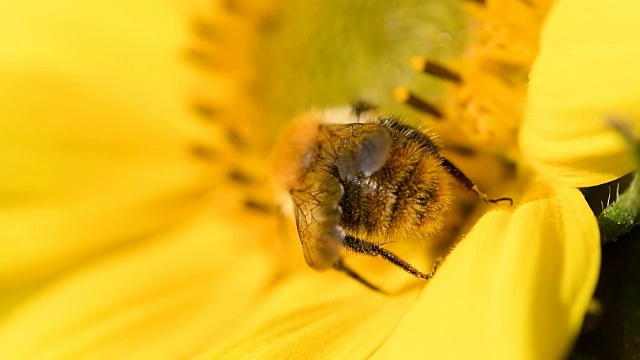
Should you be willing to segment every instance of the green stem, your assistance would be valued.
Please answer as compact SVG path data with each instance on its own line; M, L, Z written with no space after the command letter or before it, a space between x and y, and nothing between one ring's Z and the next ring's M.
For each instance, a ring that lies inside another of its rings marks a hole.
M621 194L615 202L611 204L597 217L601 235L601 241L603 245L607 243L615 241L622 236L630 232L632 228L640 223L640 177L636 171L632 181L625 193Z
M624 235L630 232L634 227L640 223L640 179L639 172L636 171L631 183L625 192L617 198L615 202L608 204L607 208L598 216L598 223L601 235L601 241L603 245L610 242L614 242ZM610 119L609 124L623 136L635 157L637 168L640 168L640 141L633 136L633 132L629 124L619 119Z

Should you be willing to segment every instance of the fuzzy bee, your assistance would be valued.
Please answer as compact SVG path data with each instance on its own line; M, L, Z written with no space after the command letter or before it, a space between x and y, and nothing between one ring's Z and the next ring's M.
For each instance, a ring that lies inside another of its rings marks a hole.
M486 202L512 201L508 198L490 199L460 170L440 154L441 147L427 133L401 123L395 117L380 117L367 106L356 106L313 112L300 116L284 131L275 152L274 174L277 191L295 217L298 233L308 265L317 270L332 268L343 272L370 288L380 290L344 263L342 255L343 249L370 256L379 256L414 276L425 280L432 277L436 267L429 273L422 272L380 245L409 238L423 238L437 233L442 227L445 214L454 199L449 184L454 180Z

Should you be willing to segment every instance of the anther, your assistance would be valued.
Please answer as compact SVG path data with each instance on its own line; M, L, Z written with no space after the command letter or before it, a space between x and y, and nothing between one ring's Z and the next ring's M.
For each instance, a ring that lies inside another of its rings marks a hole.
M193 103L191 106L197 115L204 119L209 121L213 119L215 117L216 113L216 109L210 105L202 103Z
M252 211L264 214L269 214L272 212L272 208L267 204L253 199L246 199L243 204L245 208Z
M232 169L228 172L227 177L228 175L229 179L233 181L241 184L248 185L255 183L255 179L252 178L252 177L238 169Z
M216 30L213 25L203 20L198 19L193 21L193 31L196 36L202 39L207 41L214 42L218 40L220 34Z
M205 68L210 68L215 67L216 61L213 56L205 51L199 49L189 48L185 53L187 60L193 63L198 66Z
M462 84L463 80L460 75L445 67L441 65L431 61L423 57L414 57L411 61L412 68L416 71L425 73L445 80L453 82L457 84Z
M240 150L246 147L246 142L240 134L234 129L229 127L226 132L226 136L227 140L231 143L233 147L239 150Z
M226 0L222 2L223 7L228 11L232 13L239 13L241 9L240 5L237 0Z
M443 115L441 111L435 106L416 96L412 93L405 87L399 87L394 90L394 95L397 101L401 102L410 106L419 111L429 114L438 119L442 119Z
M188 149L192 156L205 160L210 161L216 158L217 154L216 150L212 148L205 145L199 144L190 144Z

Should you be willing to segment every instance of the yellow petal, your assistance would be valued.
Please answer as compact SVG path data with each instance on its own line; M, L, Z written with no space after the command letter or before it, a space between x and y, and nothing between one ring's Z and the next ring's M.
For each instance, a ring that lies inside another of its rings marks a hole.
M0 323L0 347L4 358L57 359L101 358L172 359L187 357L223 335L246 310L252 300L272 277L275 267L274 258L268 253L255 247L255 235L248 231L241 232L228 226L211 220L211 213L198 220L149 244L142 244L115 255L103 258L57 281L23 304Z
M488 359L557 359L563 356L580 329L583 316L594 290L599 270L599 233L594 216L579 192L575 189L555 188L536 182L531 187L526 198L514 210L500 209L486 213L452 253L412 307L406 314L397 329L377 354L376 358L448 358L473 359L481 356Z
M187 118L184 95L186 66L182 66L179 53L183 23L179 15L169 4L149 6L141 3L102 1L87 3L68 0L55 3L17 2L3 3L0 15L0 140L0 161L3 171L0 181L0 287L3 297L10 291L18 291L43 281L97 253L137 240L153 232L184 220L206 188L204 170L188 157L187 144L197 138L197 123Z
M21 2L2 1L0 16L0 64L1 68L24 69L37 73L47 72L83 83L101 93L107 91L123 101L133 104L145 103L145 109L148 113L162 115L166 109L162 100L173 103L188 84L188 79L184 77L188 69L180 64L180 49L184 44L186 35L184 15L179 12L171 1L160 1L155 3L99 0L89 4L72 0L62 0L52 4L30 0Z
M391 297L376 293L340 273L332 272L319 274L307 269L289 277L275 287L255 313L248 313L248 322L238 330L225 343L213 347L199 356L200 359L233 359L244 358L267 359L277 358L304 359L360 359L368 357L390 334L403 314L415 299L417 291L409 291L399 296Z
M631 154L619 135L607 126L607 119L614 117L631 122L640 130L640 67L640 49L637 44L640 33L637 22L640 11L640 3L632 0L601 1L593 0L562 0L556 5L545 24L541 42L541 49L530 76L530 86L526 118L521 131L521 148L538 170L567 185L580 187L597 185L617 178L632 170L635 166Z

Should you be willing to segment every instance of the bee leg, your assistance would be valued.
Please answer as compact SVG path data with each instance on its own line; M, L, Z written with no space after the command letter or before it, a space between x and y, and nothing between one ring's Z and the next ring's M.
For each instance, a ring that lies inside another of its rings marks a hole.
M442 165L446 170L456 181L462 185L467 189L472 192L480 199L488 203L498 203L504 201L508 201L513 206L513 201L510 197L505 197L494 199L489 198L485 193L481 192L477 185L476 185L459 169L455 165L445 158L441 157Z
M436 260L433 268L428 274L420 271L404 260L395 254L383 248L376 244L372 243L350 236L346 236L343 243L346 248L358 253L371 256L379 256L417 278L428 280L432 278L442 261L441 259Z
M435 273L440 266L444 261L444 257L439 257L435 259L431 272L431 273L435 274Z
M356 272L345 264L341 258L332 266L336 270L341 271L362 284L371 289L378 292L385 293L385 292L362 277Z

